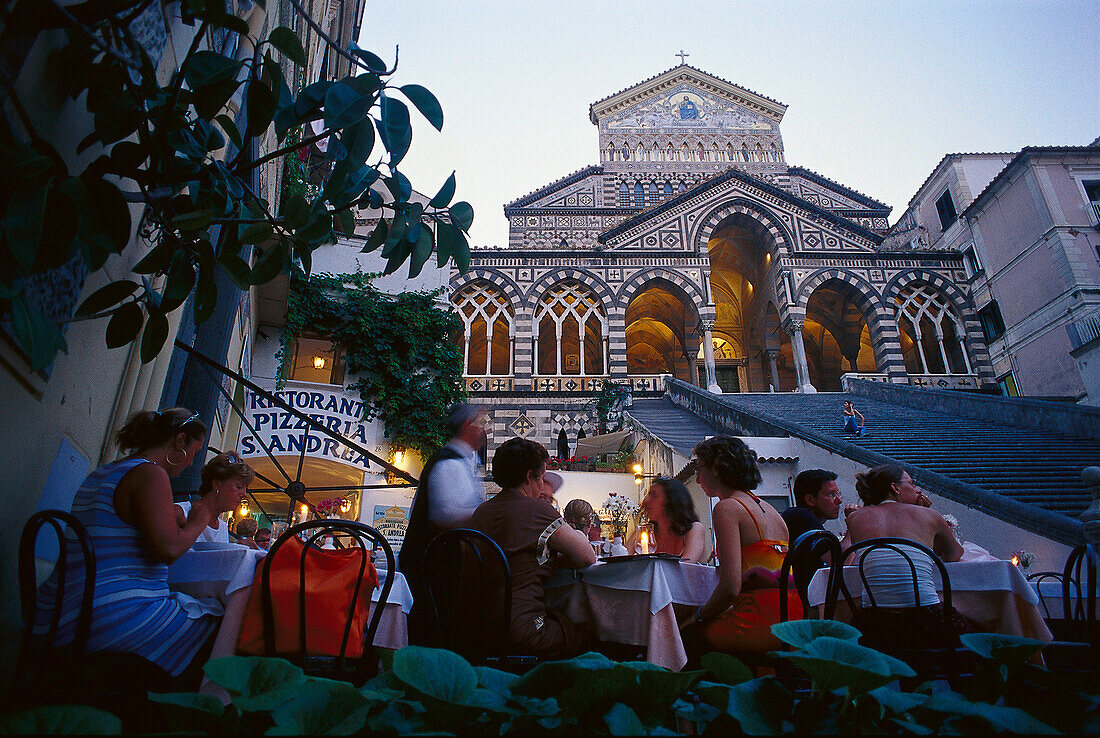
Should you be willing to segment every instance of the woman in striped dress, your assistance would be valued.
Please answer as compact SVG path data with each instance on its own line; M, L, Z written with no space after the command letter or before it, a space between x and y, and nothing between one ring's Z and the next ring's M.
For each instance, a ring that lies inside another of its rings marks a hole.
M184 554L220 513L234 509L244 496L240 485L221 485L195 502L186 518L178 517L169 481L191 465L204 440L206 430L198 415L180 407L157 412L145 411L133 415L118 433L119 447L133 454L94 470L84 481L73 500L72 513L85 526L91 538L97 565L88 652L132 653L155 664L174 678L184 672L217 629L219 619L195 606L195 601L168 590L167 566ZM66 575L66 594L59 630L59 646L73 639L83 586L83 569L76 539L69 540L74 566ZM43 601L49 602L56 585L57 571L42 585ZM48 612L35 629L46 632Z

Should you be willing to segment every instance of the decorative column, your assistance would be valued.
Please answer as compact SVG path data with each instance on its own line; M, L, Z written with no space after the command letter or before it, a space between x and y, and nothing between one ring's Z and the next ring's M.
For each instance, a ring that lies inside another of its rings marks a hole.
M716 321L704 319L700 321L704 345L704 357L707 380L707 391L721 395L722 391L718 385L716 379L716 369L712 333Z
M790 336L798 386L798 391L805 393L816 393L816 390L810 382L809 377L808 364L806 356L802 332L804 325L805 316L789 316L785 322L784 328Z
M777 358L780 352L779 348L767 348L764 352L768 362L773 391L777 392L780 391L778 370L777 369Z

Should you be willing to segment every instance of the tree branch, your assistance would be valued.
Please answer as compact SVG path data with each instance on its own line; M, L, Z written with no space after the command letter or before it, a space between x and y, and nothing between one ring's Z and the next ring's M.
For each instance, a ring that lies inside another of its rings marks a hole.
M50 0L51 4L84 35L91 41L92 45L100 51L116 59L125 66L131 69L139 70L141 66L139 62L110 45L100 38L96 32L84 24L55 0Z
M336 129L327 129L323 132L304 139L296 143L282 147L261 157L242 169L242 171L249 171L271 160L326 138L336 132ZM233 168L233 172L237 175L237 168Z
M398 51L395 46L395 63L393 68L389 70L379 71L374 70L342 48L332 38L326 34L313 18L307 13L298 0L288 0L291 4L313 30L335 51L354 65L364 70L380 76L392 75L397 70L397 57Z

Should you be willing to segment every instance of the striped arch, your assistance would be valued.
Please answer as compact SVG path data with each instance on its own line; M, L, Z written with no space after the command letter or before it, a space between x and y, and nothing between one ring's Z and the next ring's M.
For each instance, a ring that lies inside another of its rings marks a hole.
M523 303L522 293L514 281L504 274L494 269L475 267L452 278L449 285L450 293L452 297L469 284L480 281L485 281L501 290L512 305L513 310L519 310Z
M619 290L617 300L620 305L628 305L635 296L646 289L648 284L654 280L662 280L671 284L683 291L688 305L694 306L697 310L707 302L699 285L689 280L679 273L662 268L655 268L638 272L628 279Z
M774 259L791 250L793 240L777 217L765 208L749 200L739 197L714 207L706 216L700 218L695 235L690 241L696 245L696 252L705 253L711 237L726 219L736 215L743 215L757 222L770 235L770 243L766 245Z
M861 310L867 315L877 314L880 310L882 315L889 316L884 306L883 301L877 290L868 282L859 276L841 269L832 268L818 270L796 286L794 299L799 308L805 310L810 297L817 288L827 281L835 279L846 283L855 289L860 296L859 305Z
M603 279L589 271L571 267L546 272L528 288L524 296L523 305L525 309L534 310L542 294L553 285L566 280L575 280L585 286L598 296L604 306L605 313L609 312L617 305L615 295Z
M924 269L916 268L896 274L887 284L883 291L883 301L884 309L890 309L899 291L914 282L924 282L943 292L949 299L963 324L965 332L965 347L971 361L972 371L976 371L981 385L995 383L995 375L982 329L971 300L957 285L940 274Z
M877 290L868 282L859 276L842 269L832 268L818 270L805 279L796 287L794 299L798 309L804 316L811 297L817 288L829 281L836 280L851 286L856 296L855 302L865 320L876 364L879 370L894 376L904 375L904 363L901 353L897 327L892 312L888 310Z

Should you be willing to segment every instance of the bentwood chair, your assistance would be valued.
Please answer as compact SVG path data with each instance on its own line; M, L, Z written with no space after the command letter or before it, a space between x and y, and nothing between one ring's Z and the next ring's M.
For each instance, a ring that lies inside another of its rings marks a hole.
M853 624L864 633L859 643L892 655L908 663L920 677L944 678L953 682L965 674L971 673L975 660L970 652L961 647L952 602L952 591L948 572L941 559L930 549L919 542L897 537L882 537L860 541L843 552L844 562L855 560L868 605L862 606L854 601L846 587L841 588L853 615ZM910 576L913 589L913 606L889 607L878 605L875 596L876 586L881 587L866 570L867 558L872 551L890 550L902 561ZM938 572L941 582L942 618L931 619L919 613L919 609L941 602L922 602L920 598L920 582L913 556L927 557Z
M535 657L510 654L508 640L511 618L512 589L511 572L506 556L498 544L486 534L473 529L453 529L439 534L429 543L424 555L424 581L437 645L458 652L474 664L491 665L505 670L519 672L533 667L539 660Z
M1097 588L1097 570L1100 566L1100 560L1094 547L1088 543L1079 545L1072 550L1062 572L1038 572L1027 576L1028 580L1035 582L1048 627L1056 640L1044 648L1044 660L1052 670L1070 673L1094 674L1100 651L1100 627L1096 616ZM1049 596L1044 593L1042 584L1050 579L1061 584L1060 617L1051 617Z
M91 624L97 564L93 543L85 527L70 513L58 510L43 510L31 516L21 534L18 558L19 582L23 628L13 689L10 698L14 706L25 707L38 704L88 704L111 712L122 718L128 730L152 730L147 691L171 688L170 677L156 665L134 654L100 652L88 654L87 649ZM51 539L41 535L45 529L52 535L51 553L56 550L57 558L44 582L39 581L44 561L37 555ZM75 626L61 623L63 612L75 612Z
M263 629L263 655L283 657L301 666L307 674L357 683L363 683L377 672L377 656L373 643L391 590L396 569L395 556L387 540L374 528L358 522L328 519L303 523L289 528L273 544L261 567L259 592ZM372 549L384 552L387 565L377 601L371 604L371 595L377 574L371 562ZM333 537L337 550L320 550L327 536ZM355 629L356 623L363 623L369 609L365 629ZM280 605L278 618L275 605L277 597Z
M808 600L807 587L815 572L824 564L829 573L823 612L824 619L833 619L841 587L843 583L841 546L835 535L825 530L813 530L803 534L796 539L784 559L780 574L780 620L785 623L789 618L787 593L792 572L802 605L804 618L810 617L811 606ZM830 557L826 563L825 556Z

